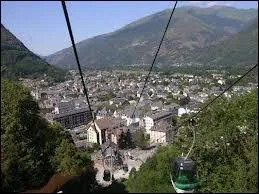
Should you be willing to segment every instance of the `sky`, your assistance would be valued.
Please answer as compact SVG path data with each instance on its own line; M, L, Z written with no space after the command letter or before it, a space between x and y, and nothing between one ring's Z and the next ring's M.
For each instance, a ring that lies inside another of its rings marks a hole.
M25 46L33 52L42 56L46 56L63 49L71 46L71 43L62 7L60 1L1 1L1 23L19 39L25 44ZM77 42L102 34L112 32L136 20L141 18L174 6L175 1L72 1L66 3L67 8L74 36L75 42ZM258 1L179 1L176 7L187 6L209 7L215 5L222 5L231 6L240 9L258 8Z

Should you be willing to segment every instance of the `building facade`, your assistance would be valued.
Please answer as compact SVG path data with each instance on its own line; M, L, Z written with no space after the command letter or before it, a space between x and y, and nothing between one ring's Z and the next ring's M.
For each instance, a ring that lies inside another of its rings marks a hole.
M72 100L73 101L65 102L59 102L55 108L53 116L53 120L60 123L64 128L68 129L72 129L75 127L82 126L80 125L85 125L90 122L93 118L94 114L93 116L92 113L88 108L80 106L80 104Z
M93 122L89 123L86 127L87 133L87 139L88 141L93 143L97 143L101 145L105 143L106 141L111 140L112 143L118 144L120 137L121 133L127 133L128 129L125 125L125 121L120 119L110 118L101 118L103 119L98 119Z
M164 121L159 121L161 122L156 123L156 125L151 128L150 131L150 141L156 143L167 143L171 141L173 137L176 133L176 131L169 123Z
M83 109L72 111L65 113L57 114L53 115L53 120L60 123L64 128L68 129L72 129L75 127L76 127L89 123L92 119L92 114L90 110L85 108Z
M165 121L169 123L173 122L172 121L173 115L172 111L162 111L158 112L149 116L144 117L143 120L142 124L146 131L146 133L150 134L151 131L150 130L152 127L156 125L156 123L160 122L161 121Z

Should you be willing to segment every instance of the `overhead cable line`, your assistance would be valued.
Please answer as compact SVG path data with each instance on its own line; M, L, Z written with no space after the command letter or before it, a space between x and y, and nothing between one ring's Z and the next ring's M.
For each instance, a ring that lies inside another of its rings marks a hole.
M81 68L77 51L72 30L69 18L66 6L65 1L61 1L65 17L67 25L67 26L71 40L75 56L79 71L81 78L82 83L85 95L86 95L86 99L88 104L89 110L91 111L92 115L93 117L93 115L89 99L87 90L85 84Z
M212 100L207 104L203 107L196 113L192 116L191 116L187 119L178 125L179 126L173 127L170 125L172 128L170 128L164 132L166 133L171 130L175 130L181 127L185 124L191 121L192 120L199 114L203 111L209 106L213 103L214 103L216 99L217 99L221 96L227 91L230 89L236 84L244 78L244 77L258 66L258 64L256 64L234 82L227 88ZM166 135L166 134L162 136L155 140L150 143L150 145L153 143L158 143L154 141L157 141L165 137ZM192 148L194 143L194 141L192 144ZM189 153L188 153L186 157L188 157ZM193 132L194 134L195 136L195 132ZM195 142L195 138L194 136L194 140ZM133 153L135 153L134 151Z
M149 72L145 80L145 82L139 98L137 103L132 114L131 118L132 118L136 115L134 115L137 107L140 101L142 95L147 83L151 72L155 62L161 46L167 31L172 17L173 15L178 1L176 1L173 9L172 10L171 14L165 29L161 40L157 50L154 58L150 68L149 71Z
M193 119L204 110L213 103L214 103L216 99L217 99L221 96L227 91L230 89L241 80L249 73L253 70L259 65L257 64L255 65L240 77L233 83L227 88L212 100L207 104L203 107L196 113L192 116L191 116L187 119L184 121L179 125L171 129L165 131L167 132L173 129L175 130L179 128L185 124L186 123ZM164 135L157 139L158 140L166 136L167 135Z

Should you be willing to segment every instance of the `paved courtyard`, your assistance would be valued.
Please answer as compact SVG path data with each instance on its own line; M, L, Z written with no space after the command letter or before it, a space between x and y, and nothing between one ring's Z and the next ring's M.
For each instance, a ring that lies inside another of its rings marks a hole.
M124 154L125 158L124 163L126 163L128 166L128 172L124 172L123 169L118 169L113 171L114 178L117 180L120 179L125 178L127 179L132 168L135 167L137 171L138 171L141 165L142 164L150 157L153 155L156 149L156 147L154 147L148 150L133 149L127 150L120 150L120 152ZM100 151L99 153L96 153L94 157L93 155L93 158L95 165L94 165L98 170L96 177L98 183L104 186L107 186L111 184L111 181L107 182L103 180L103 175L104 169L102 163L102 159Z

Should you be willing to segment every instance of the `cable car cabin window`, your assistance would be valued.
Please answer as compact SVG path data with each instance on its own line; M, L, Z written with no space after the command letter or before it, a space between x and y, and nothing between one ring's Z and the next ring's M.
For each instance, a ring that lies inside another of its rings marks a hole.
M178 175L177 178L177 182L181 184L186 184L196 182L196 173L195 169L187 169L189 170L183 169L179 169Z
M177 176L179 168L178 170L178 166L176 162L174 162L171 170L172 170L172 176L174 177L171 177L175 180Z

